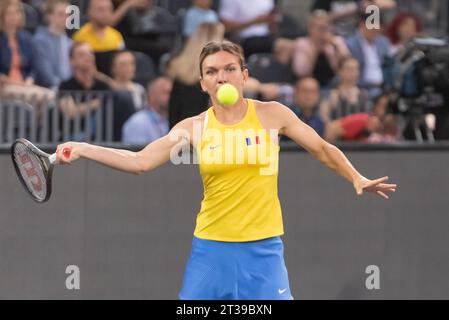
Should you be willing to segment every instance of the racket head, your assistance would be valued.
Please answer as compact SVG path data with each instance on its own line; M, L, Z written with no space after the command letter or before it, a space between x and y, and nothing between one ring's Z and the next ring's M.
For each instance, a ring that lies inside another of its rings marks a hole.
M51 181L53 166L48 159L50 155L42 151L26 139L18 139L11 145L11 156L14 167L19 180L32 199L39 203L45 202L51 197Z

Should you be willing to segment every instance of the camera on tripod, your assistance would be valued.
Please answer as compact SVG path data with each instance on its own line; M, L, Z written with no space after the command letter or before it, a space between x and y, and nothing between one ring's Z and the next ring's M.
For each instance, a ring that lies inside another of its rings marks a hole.
M411 130L417 141L423 141L423 132L429 141L434 141L433 132L426 123L425 118L427 114L438 114L438 110L444 107L449 100L449 44L446 39L442 39L430 37L417 37L410 40L398 54L387 62L384 69L385 80L384 89L390 93L390 104L393 112L402 115L405 121L404 126L404 130Z

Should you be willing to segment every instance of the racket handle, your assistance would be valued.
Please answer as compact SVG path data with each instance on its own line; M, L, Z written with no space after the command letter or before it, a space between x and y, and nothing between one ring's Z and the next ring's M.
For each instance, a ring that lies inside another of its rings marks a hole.
M57 160L57 156L56 153L54 153L49 156L49 160L50 164L55 164Z

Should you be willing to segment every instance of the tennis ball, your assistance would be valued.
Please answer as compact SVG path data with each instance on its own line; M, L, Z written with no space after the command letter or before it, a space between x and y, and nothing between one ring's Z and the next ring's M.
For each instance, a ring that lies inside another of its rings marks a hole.
M235 86L231 84L224 84L218 89L217 94L217 98L220 104L225 105L234 105L237 101L239 97L239 93Z

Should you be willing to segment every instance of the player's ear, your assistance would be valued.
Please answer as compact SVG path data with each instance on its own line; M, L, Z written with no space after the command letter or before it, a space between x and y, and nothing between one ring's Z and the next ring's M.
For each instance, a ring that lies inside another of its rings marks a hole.
M243 77L243 81L244 83L248 80L249 76L249 72L247 68L245 66L242 72Z
M201 77L199 78L201 89L204 93L208 93L206 88L203 82L203 78Z
M242 72L243 76L245 81L248 80L249 76L249 72L248 68L244 67L243 71Z

